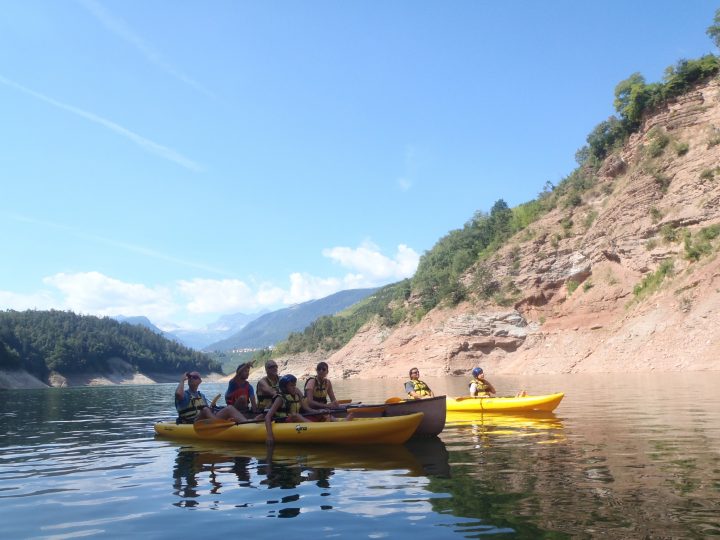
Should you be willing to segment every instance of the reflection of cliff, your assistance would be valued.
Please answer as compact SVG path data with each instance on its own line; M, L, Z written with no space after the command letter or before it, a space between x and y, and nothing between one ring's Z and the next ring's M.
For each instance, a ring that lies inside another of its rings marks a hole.
M506 529L518 537L541 537L558 534L573 537L592 537L597 530L610 537L704 537L711 531L720 531L720 518L710 501L717 501L717 487L708 471L718 471L720 456L706 450L718 444L700 430L674 437L672 433L683 433L654 421L651 426L607 423L602 430L596 429L599 424L589 423L587 429L576 425L568 434L559 418L491 417L480 415L476 418L449 419L443 437L450 451L450 477L432 477L426 489L451 496L432 499L433 511L457 515L460 530L467 535ZM658 434L648 437L648 428Z

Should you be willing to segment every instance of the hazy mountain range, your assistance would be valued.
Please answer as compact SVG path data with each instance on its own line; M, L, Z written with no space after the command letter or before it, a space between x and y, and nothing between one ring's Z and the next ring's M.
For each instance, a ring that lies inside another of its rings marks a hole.
M378 288L369 288L342 291L321 299L313 300L271 312L264 311L254 314L237 313L223 316L203 329L193 330L179 329L166 332L154 325L147 317L141 316L126 317L121 315L114 318L118 321L145 327L156 333L198 350L215 351L223 351L246 348L261 348L273 345L283 340L292 332L300 332L318 318L322 316L335 314L345 309L371 295Z

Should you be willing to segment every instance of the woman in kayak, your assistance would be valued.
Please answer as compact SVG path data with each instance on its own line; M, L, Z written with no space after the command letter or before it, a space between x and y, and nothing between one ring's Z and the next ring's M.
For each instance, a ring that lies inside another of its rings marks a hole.
M247 418L231 405L214 412L213 411L206 397L198 388L202 381L200 374L196 371L184 373L175 391L175 406L178 413L177 424L186 424L193 423L199 419L219 418L220 419L231 419L237 422L245 422ZM188 388L186 391L184 386L186 379L188 382Z
M329 412L326 408L316 410L306 405L302 394L296 387L297 380L295 376L289 374L282 376L279 380L279 393L272 398L272 403L269 410L265 416L265 423L267 434L266 441L268 445L274 444L274 438L272 430L272 426L273 418L277 423L290 422L296 422L300 423L310 421L300 413L304 412L315 415L321 415Z
M268 360L265 365L266 376L260 379L256 386L257 404L258 412L262 412L270 408L273 399L279 392L279 387L278 364L273 360Z
M413 368L409 370L410 381L405 383L405 389L409 397L413 399L420 399L430 397L434 397L434 394L427 384L419 379L419 368Z
M331 382L327 377L329 369L327 362L321 361L316 365L316 377L311 377L306 381L304 386L306 403L309 407L316 408L323 408L329 405L333 408L343 408L337 401L333 390Z
M232 405L243 414L248 414L257 411L257 404L253 387L247 380L250 372L251 363L246 363L238 366L236 370L236 375L230 380L225 394L225 398L227 405Z
M479 367L475 367L472 371L472 375L473 377L469 384L469 392L472 397L494 397L496 393L494 386L488 381L484 377L483 369Z

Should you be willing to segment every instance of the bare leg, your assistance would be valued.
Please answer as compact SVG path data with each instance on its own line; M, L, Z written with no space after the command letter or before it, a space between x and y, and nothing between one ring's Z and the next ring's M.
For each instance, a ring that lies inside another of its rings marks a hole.
M226 406L215 414L215 418L226 419L231 419L237 422L246 422L247 418L242 414L233 406ZM203 409L204 412L207 409Z

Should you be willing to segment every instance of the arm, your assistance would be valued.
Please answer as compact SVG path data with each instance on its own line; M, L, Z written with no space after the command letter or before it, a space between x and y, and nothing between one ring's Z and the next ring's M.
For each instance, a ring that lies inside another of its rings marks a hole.
M496 391L493 385L486 379L485 378L485 383L486 383L488 388L487 388L489 393L494 395L495 393L496 395Z
M301 410L308 413L314 414L323 413L327 411L326 404L316 404L316 402L312 401L307 398L303 397L300 391L296 390L297 395L302 398L301 403Z
M252 385L250 385L249 393L251 405L251 410L255 412L257 412L257 402L254 389Z
M415 393L414 388L412 382L406 382L404 386L405 386L405 390L409 397L414 398L412 399L417 399L420 397Z
M175 393L176 399L180 401L184 398L184 394L185 390L184 388L184 384L187 379L188 375L188 373L184 373L176 389Z
M264 419L266 430L266 443L270 445L274 444L274 438L272 428L272 420L274 415L277 411L280 406L282 399L274 399L270 408L268 412L265 416L265 421Z
M336 399L332 386L331 381L327 380L327 392L329 400L329 405L333 408L347 408L340 405L339 404Z

